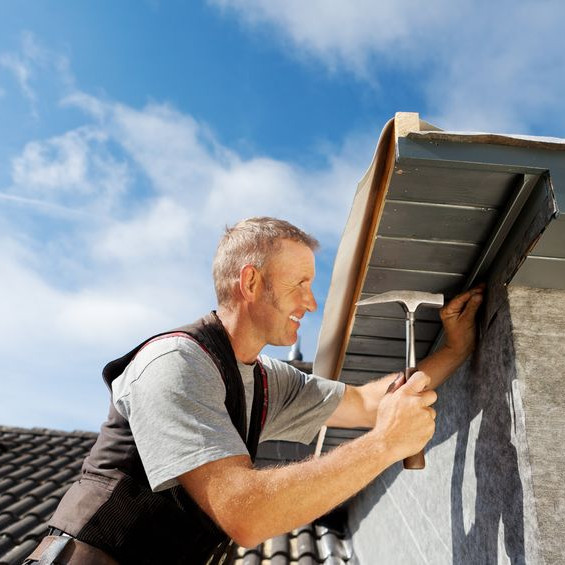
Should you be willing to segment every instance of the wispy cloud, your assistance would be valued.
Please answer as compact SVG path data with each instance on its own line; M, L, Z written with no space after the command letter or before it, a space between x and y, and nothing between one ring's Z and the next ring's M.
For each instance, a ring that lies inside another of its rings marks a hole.
M130 181L129 171L127 163L114 157L108 146L108 134L99 128L91 126L84 126L46 140L31 141L26 144L21 154L12 160L12 185L6 192L20 196L43 197L49 202L93 211L91 205L96 203L97 213L107 210L118 197L124 193Z
M533 2L526 0L493 2L479 1L449 2L442 0L400 2L389 0L383 2L338 0L328 3L321 0L305 3L298 0L276 0L269 2L234 0L209 0L226 14L233 14L248 27L268 38L278 35L282 49L300 59L320 62L332 71L347 70L362 80L388 87L380 78L386 73L402 76L425 95L426 107L418 110L444 128L496 131L528 132L540 125L548 116L555 115L556 128L563 129L565 125L559 93L565 88L565 62L561 55L565 47L561 23L565 17L565 4L556 0Z
M7 290L0 299L0 308L4 313L0 327L0 354L26 350L30 342L41 342L31 359L23 354L7 369L10 375L40 371L45 366L56 383L70 378L64 351L73 351L73 361L89 365L96 356L98 367L151 332L179 325L200 315L215 305L210 265L222 227L249 215L272 215L287 218L319 236L328 249L333 249L340 237L356 182L367 162L372 141L363 144L356 136L323 155L326 164L313 171L269 157L244 157L219 142L208 126L167 104L151 104L141 109L75 92L64 100L63 107L80 108L84 113L84 124L54 137L30 141L12 161L12 183L0 195L6 205L0 215L4 233L0 274ZM305 347L313 352L319 315L309 321L311 334L305 340ZM76 425L93 428L104 414L95 411ZM106 396L100 386L98 402L102 410ZM58 410L65 410L61 402L48 398ZM82 393L67 386L69 398Z
M30 31L21 33L20 47L17 51L5 52L0 53L0 67L10 72L15 79L23 95L28 101L32 117L36 119L39 117L39 100L34 83L40 71L51 71L66 88L70 87L75 83L71 72L68 58L41 45Z
M22 92L29 102L32 108L32 111L35 115L37 111L35 107L36 103L36 95L30 84L30 80L32 73L31 64L18 55L11 53L4 53L0 55L0 66L11 72L14 76Z
M370 0L337 0L330 3L319 0L304 3L299 0L275 0L271 2L262 2L258 0L210 0L210 4L214 5L227 13L234 13L247 25L260 31L262 27L268 26L268 31L276 31L286 47L290 45L295 56L319 59L332 70L348 69L364 79L379 79L372 75L375 58L386 57L389 62L397 59L397 54L409 52L420 60L421 50L416 47L428 34L447 24L456 12L453 3L443 0L428 2L417 0L402 2L387 0L376 3Z

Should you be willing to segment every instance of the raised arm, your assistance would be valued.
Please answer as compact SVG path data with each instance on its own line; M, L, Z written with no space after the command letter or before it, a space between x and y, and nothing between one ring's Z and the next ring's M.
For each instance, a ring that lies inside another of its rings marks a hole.
M418 369L426 372L431 378L430 388L435 389L445 381L465 360L475 348L476 336L476 326L475 321L477 311L483 300L484 284L457 296L448 303L445 307L440 310L440 314L445 334L445 345L436 352L421 361L418 365Z
M443 383L464 361L473 350L475 345L475 321L477 310L482 302L484 286L480 285L453 298L445 307L440 310L440 314L445 334L445 345L436 352L421 361L418 365L418 369L425 372L431 378L429 388L434 389ZM357 387L348 385L340 404L325 424L331 427L371 427L375 421L376 412L380 402L390 385L397 378L403 378L403 372L388 375L378 380Z

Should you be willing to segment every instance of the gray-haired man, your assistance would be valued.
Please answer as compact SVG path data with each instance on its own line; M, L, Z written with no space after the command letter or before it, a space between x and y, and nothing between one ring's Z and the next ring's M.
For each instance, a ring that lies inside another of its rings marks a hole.
M55 535L43 543L46 552L58 553L57 563L80 563L99 563L103 557L109 563L202 563L220 561L231 538L247 548L319 517L355 494L391 464L420 451L434 434L434 391L474 348L474 317L483 295L480 287L456 297L441 311L447 345L419 365L420 371L406 384L386 394L395 374L358 388L308 375L259 353L265 345L293 345L303 317L318 307L312 292L317 241L288 222L271 218L250 218L228 229L219 244L214 264L214 277L219 309L193 324L152 337L126 355L106 365L103 376L113 392L110 416L84 465L82 479L68 491L51 521ZM252 463L259 440L280 439L309 443L322 425L371 428L365 435L319 458L277 468L255 469Z

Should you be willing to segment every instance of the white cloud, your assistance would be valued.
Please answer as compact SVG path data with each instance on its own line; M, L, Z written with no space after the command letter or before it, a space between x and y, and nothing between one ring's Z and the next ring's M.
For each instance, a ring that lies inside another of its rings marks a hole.
M150 303L144 304L126 296L112 296L93 290L86 290L70 294L63 300L60 308L52 320L52 329L58 333L63 341L72 343L82 347L96 345L102 348L111 346L118 337L122 341L125 336L131 336L137 333L133 328L155 326L163 322L163 316L156 309L151 307Z
M144 206L138 215L128 221L114 221L97 240L93 251L95 257L103 261L119 262L123 264L139 263L140 261L165 260L172 260L186 258L187 248L191 245L190 230L191 219L188 210L176 203L170 198L165 197L149 203L148 209Z
M335 235L342 226L356 182L371 156L369 152L375 140L364 135L362 144L357 138L345 141L342 148L328 150L326 155L327 165L319 170L307 171L295 165L266 157L243 158L231 149L220 144L207 126L167 105L150 105L140 111L120 104L104 103L91 97L78 94L67 99L65 103L77 105L93 116L111 139L122 147L129 157L148 178L155 193L166 195L184 208L187 218L192 218L192 227L200 233L217 233L223 225L251 215L284 215L318 233ZM314 208L319 212L314 215L310 212Z
M24 60L16 54L10 53L4 53L0 55L0 66L10 71L14 76L22 92L32 105L35 105L36 99L36 95L30 84L30 78L32 74L31 65L29 62Z
M98 380L98 368L111 357L123 353L152 332L176 326L196 318L215 305L210 266L223 226L252 215L272 215L287 218L315 234L331 248L339 238L357 181L370 157L371 141L362 144L356 136L339 148L326 149L326 165L309 171L290 163L266 157L245 158L217 141L209 127L169 106L152 104L140 110L76 92L63 103L84 109L86 124L49 139L29 141L12 163L12 185L0 195L5 205L0 211L5 234L0 244L0 274L4 291L0 297L0 354L11 359L6 374L15 379L42 372L49 373L53 386L44 389L45 401L57 410L65 410L65 403L51 397L52 391L64 386L74 396L77 379L94 379L92 402L103 409L107 393ZM103 415L98 411L70 426L93 428ZM307 342L313 355L315 335ZM67 418L78 418L70 405ZM320 318L313 316L311 322L315 327ZM33 355L29 354L29 343L34 343ZM93 373L85 377L86 367Z
M543 132L557 135L565 126L560 94L565 86L564 38L561 27L565 14L565 4L557 0L541 2L505 0L498 2L450 2L446 0L406 1L336 0L330 3L319 0L305 3L298 0L274 0L270 2L255 0L210 0L227 14L234 14L247 26L261 33L269 40L277 31L283 50L299 58L319 61L330 70L343 69L370 83L379 83L382 90L390 87L380 79L385 72L397 77L393 89L410 82L409 88L422 91L426 100L426 107L418 109L426 118L445 128L528 133L551 115L557 131ZM398 111L414 111L414 108L397 108Z
M111 153L107 145L108 135L100 129L92 126L85 126L45 140L33 141L26 144L21 154L12 160L12 185L7 191L12 195L18 197L44 197L44 201L51 205L58 203L77 209L88 209L92 212L105 213L125 191L131 180L128 166L125 162L117 160Z
M71 88L75 81L70 71L69 61L67 57L42 46L31 32L27 31L21 34L20 43L20 49L16 52L6 52L0 53L0 68L4 68L13 75L22 93L29 103L32 117L37 119L39 115L38 106L40 101L36 92L35 82L41 72L47 72L50 77L55 76L64 88Z
M140 111L121 105L114 105L113 110L113 120L111 128L115 136L148 176L157 190L178 195L192 190L191 196L205 194L209 188L209 181L213 171L231 158L230 152L218 144L205 126L196 122L191 116L181 113L165 105L151 105Z
M79 132L70 132L65 135L53 138L44 142L31 142L26 145L22 155L13 160L13 180L18 185L32 190L36 189L81 190L87 188L87 171L88 135L83 135Z
M384 54L395 59L395 52L410 51L413 55L418 53L416 46L430 30L437 29L449 21L456 9L452 2L445 0L428 1L416 0L401 2L391 0L378 2L370 0L335 0L330 3L323 0L305 2L298 0L275 0L268 2L257 0L213 0L209 2L227 12L235 12L246 24L256 28L266 25L278 32L286 42L293 46L298 57L306 55L320 59L334 71L338 66L348 68L364 78L369 78L371 58Z

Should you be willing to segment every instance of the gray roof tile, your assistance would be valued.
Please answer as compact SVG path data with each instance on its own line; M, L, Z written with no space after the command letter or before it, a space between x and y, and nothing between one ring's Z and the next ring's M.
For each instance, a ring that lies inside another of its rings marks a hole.
M32 508L38 504L37 498L27 496L21 499L16 499L12 498L12 503L4 508L3 513L14 515L22 515Z
M0 513L5 508L14 502L14 498L12 495L8 494L4 494L0 495Z
M4 557L10 550L14 548L15 544L12 538L4 534L0 534L0 554L3 558L0 558L0 563L5 562ZM10 562L5 561L8 563Z
M59 485L53 481L49 480L50 481L43 482L31 490L27 494L28 496L32 496L40 500L51 494L56 490Z
M48 526L46 522L42 521L42 522L38 523L35 527L25 534L24 539L27 540L33 540L36 545L38 540L42 539L48 532Z
M29 539L15 546L2 557L0 559L0 565L7 565L18 564L22 563L25 559L35 548L37 544L36 540Z
M49 466L45 466L30 474L28 478L37 482L41 482L50 478L53 474L53 468ZM40 465L44 465L41 462Z
M11 494L17 497L21 497L29 491L33 489L35 485L35 481L28 479L24 481L20 482L14 481L14 484L7 489L6 492Z
M86 432L60 432L42 429L25 430L0 426L0 500L0 565L19 565L36 546L39 541L47 532L47 523L61 498L79 472L82 461L95 441L97 434Z
M26 516L7 527L3 529L3 533L13 539L22 539L29 530L33 528L38 524L38 520L37 516L31 514L27 514Z
M300 527L287 534L273 538L254 548L248 549L238 547L235 565L281 565L296 564L355 565L357 561L353 553L349 534L346 524L347 513L345 508L339 508L311 524Z
M0 479L0 493L2 493L8 490L15 482L12 478L8 477L7 477L3 479Z
M46 521L51 517L55 510L59 502L59 498L49 498L42 502L29 511L28 510L29 514L37 516L38 518Z
M3 529L9 526L13 523L13 515L6 513L7 514L2 513L4 514L0 514L0 531L3 531Z

